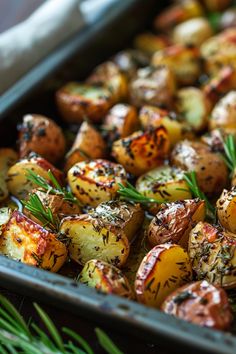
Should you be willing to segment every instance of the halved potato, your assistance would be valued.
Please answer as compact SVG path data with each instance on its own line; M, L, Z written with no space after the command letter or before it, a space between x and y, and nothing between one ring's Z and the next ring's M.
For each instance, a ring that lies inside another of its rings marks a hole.
M221 225L230 232L236 234L236 217L235 219L236 211L236 187L234 186L231 190L227 191L229 190L224 189L220 197L217 201L216 205L217 209L217 215Z
M81 265L85 265L86 262L92 259L96 259L107 262L117 267L122 267L125 263L129 254L130 247L128 239L123 230L104 218L101 218L100 214L91 215L84 214L83 215L67 217L62 220L60 229L60 233L70 239L69 252L70 258Z
M86 121L81 124L79 129L73 145L70 150L66 155L65 171L68 171L72 166L78 162L89 159L106 158L106 144L102 136L97 129L87 122Z
M0 252L10 258L20 261L24 263L55 272L59 270L64 263L67 257L67 250L65 245L57 239L57 235L48 231L18 211L14 211L6 224L2 225L0 240Z
M169 145L170 147L169 138L166 129L163 127L159 127L145 132L138 131L127 137L114 142L112 148L112 154L116 161L123 165L126 170L136 176L138 176L148 171L161 164L167 155L169 151Z
M32 114L28 114L23 117L23 121L19 128L19 150L21 158L27 157L31 152L35 152L46 159L52 163L55 163L63 157L65 152L65 139L61 129L54 121L46 117L41 115Z
M236 288L236 235L229 232L220 231L222 230L205 222L199 222L190 233L188 250L194 272L199 280L204 279L215 285L219 285L226 288Z
M148 239L152 247L153 247L159 244L167 243L171 243L178 244L187 249L189 234L192 228L200 221L204 221L206 213L205 206L205 201L198 199L188 199L190 200L177 201L173 203L168 203L163 206L156 215L151 222L147 231Z
M218 128L222 128L227 132L231 132L231 130L236 130L236 91L231 91L225 95L216 105L213 110L211 114L211 118L209 122L209 128L212 129Z
M146 33L142 33L135 37L134 42L134 47L151 56L153 54L157 51L166 47L170 44L170 40L166 37L162 35L156 35L150 32L144 32Z
M7 174L9 169L17 160L18 156L16 152L13 149L9 148L1 148L0 151L0 202L4 200L8 197L8 193L9 195L6 179L7 181Z
M136 73L136 72L138 68L147 66L149 63L149 58L146 54L141 51L133 49L128 49L117 53L113 58L113 60L119 68L122 73L126 76L128 80L132 78Z
M133 291L130 285L128 280L120 270L114 266L104 261L94 259L87 262L84 266L80 274L79 278L79 282L83 283L95 289L104 293L117 295L125 297L133 300L134 295Z
M75 196L85 205L96 206L102 202L110 200L115 198L117 194L119 187L118 183L125 184L127 180L127 176L126 172L122 166L107 160L97 159L98 160L84 161L80 162L74 165L68 172L68 182L71 189Z
M138 301L149 306L158 308L163 302L166 297L172 292L182 285L191 281L192 277L192 271L189 257L186 251L178 245L166 244L162 244L154 247L144 258L138 270L135 283L135 290Z
M58 181L58 182L62 184L63 178L63 173L46 160L38 156L33 156L26 159L23 159L14 164L8 171L7 184L8 189L11 194L19 199L26 199L28 195L33 189L37 187L36 185L27 179L27 170L30 170L44 178L50 183L50 179L48 175L48 171L50 170Z

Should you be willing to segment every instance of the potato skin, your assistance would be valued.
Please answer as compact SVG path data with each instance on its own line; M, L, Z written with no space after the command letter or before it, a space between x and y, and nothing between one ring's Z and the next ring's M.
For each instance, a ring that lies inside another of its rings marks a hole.
M200 142L193 142L186 140L177 144L172 152L171 158L172 164L181 168L188 171L195 171L199 187L203 192L209 195L215 195L218 193L220 193L227 183L228 173L226 165L222 158L218 154L211 152L210 148L204 144Z
M204 221L206 212L205 207L205 202L199 199L188 199L190 200L179 201L165 204L156 215L151 222L148 228L147 234L148 240L152 247L153 247L159 244L168 243L172 243L180 245L186 249L188 244L188 240L189 234L191 230L199 221Z
M236 91L231 91L222 98L216 105L213 110L211 114L211 118L209 122L209 127L211 130L217 128L223 128L226 132L230 132L232 130L236 130Z
M9 169L17 160L18 156L16 152L13 149L9 148L0 148L0 202L4 200L8 197L9 191L8 193L7 180L7 174Z
M76 164L68 171L68 182L71 189L75 196L85 205L96 206L102 202L110 200L115 198L117 194L119 187L118 183L126 184L127 178L126 172L122 166L107 160L97 159L98 160L87 161L83 161Z
M130 285L128 280L120 270L114 266L106 262L99 260L94 259L87 262L84 266L79 276L79 282L83 283L89 286L94 288L100 292L108 294L113 294L125 297L129 299L133 299L134 295L133 291Z
M67 257L67 250L65 245L57 239L56 234L54 234L45 229L18 211L14 211L9 220L2 228L0 240L0 252L5 255L21 262L54 272L58 271L64 263Z
M148 171L161 164L165 158L168 154L170 145L169 138L166 131L165 127L160 127L144 132L138 131L127 137L114 142L112 148L112 155L116 160L119 163L124 167L126 171L131 173L136 176L139 176L144 173Z
M52 163L55 163L63 157L65 152L65 139L61 129L54 121L46 117L41 115L32 114L28 114L23 117L23 121L19 128L19 146L20 158L27 157L32 151L40 155Z
M167 244L163 244L154 247L144 258L138 269L135 284L135 288L136 296L138 301L149 306L158 308L169 294L180 286L191 281L192 273L189 256L184 250L184 249L177 245Z
M235 274L236 266L236 241L235 234L223 231L205 222L199 222L190 232L188 251L192 264L192 266L198 280L204 279L215 285L221 286L225 288L234 288L236 285L236 278Z
M161 310L168 314L173 315L189 322L191 322L201 326L222 330L226 330L229 328L233 318L232 315L232 311L225 291L221 288L213 285L204 280L182 286L167 297L161 307Z
M223 191L220 197L217 201L216 205L217 209L217 215L221 225L227 230L232 233L236 234L236 221L235 217L236 207L236 188L235 186L229 190L223 190Z
M154 54L157 51L166 47L171 43L167 36L166 37L162 35L156 35L150 32L144 32L146 33L142 33L135 37L134 42L134 47L150 56Z

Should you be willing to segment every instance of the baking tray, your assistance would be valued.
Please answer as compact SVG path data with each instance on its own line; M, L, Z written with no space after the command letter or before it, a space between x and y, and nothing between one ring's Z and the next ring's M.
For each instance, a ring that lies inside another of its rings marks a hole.
M230 334L199 327L129 300L111 295L105 295L61 275L48 272L16 262L0 255L0 277L1 285L16 292L33 297L42 301L67 310L89 319L116 329L126 335L129 333L139 338L143 338L158 344L165 343L167 347L182 354L209 353L236 354L236 337ZM71 79L83 79L94 66L117 51L127 46L135 33L145 28L148 22L157 11L168 3L164 0L127 0L121 1L104 16L92 26L88 26L53 52L18 82L0 98L0 146L8 146L15 143L16 135L16 125L21 119L24 113L38 113L45 114L58 120L58 115L53 102L55 89L65 81Z

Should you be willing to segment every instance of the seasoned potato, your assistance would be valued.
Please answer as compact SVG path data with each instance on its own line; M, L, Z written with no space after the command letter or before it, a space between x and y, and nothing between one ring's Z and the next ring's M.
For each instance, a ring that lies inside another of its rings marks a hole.
M14 196L20 199L25 199L32 190L37 186L27 179L27 170L31 170L48 181L51 182L48 174L49 169L60 183L63 181L63 175L61 171L57 169L46 160L43 158L37 156L33 156L26 159L22 159L16 163L8 170L7 185L9 192Z
M200 131L204 129L207 125L208 121L208 116L210 112L212 107L211 103L203 93L201 90L195 87L186 87L188 88L183 88L177 91L176 100L176 106L177 110L183 117L186 122L196 131Z
M178 25L174 28L172 37L174 42L177 43L185 45L192 45L197 46L201 45L204 41L213 35L213 32L211 27L209 23L206 18L202 17L198 17L196 18L190 19Z
M190 46L186 46L178 44L173 45L158 51L153 55L151 63L154 67L163 66L163 65L168 67L175 73L176 79L179 84L190 85L195 83L201 72L200 57L200 53L198 48Z
M0 148L0 202L4 200L8 197L8 189L6 180L7 178L7 174L9 169L17 160L17 154L13 149L7 148Z
M173 203L168 203L164 205L151 222L148 229L147 236L148 234L148 239L152 247L153 247L159 244L167 243L171 243L178 244L187 249L189 234L192 228L200 221L204 221L206 212L205 207L205 201L198 199L188 199L190 200L177 201Z
M101 122L104 116L112 105L113 103L112 94L107 87L94 85L85 84L81 84L76 82L70 82L56 92L56 100L58 108L61 114L63 119L67 122L72 123L79 123L83 121L85 117L89 118L93 122L97 123Z
M184 173L181 169L173 167L167 166L160 166L150 171L139 177L136 183L136 188L139 192L147 197L156 199L164 202L167 201L171 201L182 200L186 199L191 198L191 193L186 182L183 177ZM185 190L178 190L183 189Z
M170 107L172 104L176 86L175 82L175 78L171 70L167 67L163 66L160 66L155 68L149 67L137 70L137 74L130 83L130 99L132 104L139 107L143 105L148 104L158 106Z
M228 135L223 129L215 129L208 132L208 133L201 136L201 141L207 145L208 145L212 152L219 152L223 154L224 152L224 141Z
M137 176L138 176L148 171L161 164L167 155L169 150L170 142L166 130L163 126L158 128L144 132L139 131L134 133L126 138L115 141L112 148L112 154L117 161L129 172Z
M149 59L147 55L141 51L133 49L129 49L117 53L113 58L113 60L119 68L122 73L129 79L131 79L136 73L136 72L138 68L147 66L149 63Z
M46 117L41 115L32 114L28 114L23 117L23 121L19 128L19 150L21 158L27 157L32 151L40 155L52 163L55 163L63 157L65 152L65 139L61 129L54 121Z
M94 259L87 262L83 268L81 272L79 277L79 281L95 289L104 293L119 295L131 299L134 297L133 291L130 285L128 280L119 269L112 265L104 261Z
M221 11L228 7L230 5L231 1L232 0L203 0L204 5L206 6L209 11Z
M106 137L112 142L117 139L126 137L134 132L139 129L139 121L136 108L130 105L121 103L113 106L106 116L104 120L104 124L102 125L102 129Z
M186 251L178 245L166 244L162 244L154 247L144 258L138 270L135 283L135 290L138 301L149 306L158 308L169 294L182 285L191 281L192 275L190 260Z
M70 258L76 262L83 265L92 259L96 259L107 262L117 267L120 267L124 265L128 257L130 248L128 239L125 234L124 230L109 221L109 218L101 217L101 214L89 215L85 214L83 215L66 217L62 221L60 229L60 233L70 239L69 252Z
M162 35L156 35L152 33L148 32L144 32L146 33L142 33L137 36L136 37L134 41L134 47L147 54L151 56L152 55L157 51L166 47L170 44L170 40L166 37Z
M204 222L199 222L190 233L188 250L194 272L195 272L198 280L204 279L215 285L219 285L226 288L231 288L236 286L236 239L235 234L221 231L216 227Z
M119 187L118 183L126 184L127 178L126 172L122 166L118 164L105 160L98 159L98 160L87 161L83 161L76 164L68 171L68 182L71 189L75 196L85 205L96 206L102 202L110 200L115 198L117 194Z
M236 27L236 8L234 7L230 7L232 8L228 8L222 15L220 19L220 29L224 30L231 27Z
M97 129L87 122L86 121L81 124L78 132L72 147L66 156L65 170L68 171L72 166L78 162L89 159L106 158L106 144L102 136Z
M170 140L171 145L175 145L179 141L185 138L192 136L190 128L185 124L177 120L176 114L173 112L169 112L163 109L157 107L151 106L143 106L140 110L139 114L139 118L141 122L142 128L145 130L158 127L163 126L165 127L168 133Z
M127 99L128 91L127 78L121 72L119 68L113 61L108 61L101 64L97 67L94 70L87 80L88 83L94 85L101 85L107 88L111 93L113 104L121 100Z
M209 122L209 128L212 129L219 128L223 128L227 133L227 131L236 130L236 91L231 91L220 100L216 105L213 110L211 114L211 118Z
M0 208L0 240L1 238L2 233L4 230L4 228L6 224L7 224L11 217L12 213L12 212L11 208L7 207L4 207Z
M223 191L220 197L217 201L216 205L217 209L217 215L221 225L226 229L231 232L235 234L236 234L236 220L235 216L236 208L236 188L235 186L230 190L223 190Z
M168 314L173 315L189 322L197 324L201 326L208 327L220 330L224 330L228 329L232 321L232 311L225 291L221 288L213 285L204 280L188 284L183 286L172 293L167 297L161 307L164 312Z
M177 144L172 152L171 159L172 163L176 166L188 171L195 171L199 187L203 192L209 195L217 195L217 193L220 193L227 183L228 173L226 165L221 156L215 153L211 152L210 148L206 145L200 142L193 142L186 140Z
M0 239L0 252L9 257L27 264L55 272L59 270L67 258L67 250L65 245L57 239L57 235L50 232L34 222L20 212L18 211L14 211L11 216L8 222L2 227Z

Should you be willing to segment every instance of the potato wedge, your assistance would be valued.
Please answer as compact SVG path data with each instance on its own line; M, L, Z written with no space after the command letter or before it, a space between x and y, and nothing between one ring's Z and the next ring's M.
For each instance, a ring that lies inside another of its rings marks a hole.
M54 121L46 117L41 115L32 114L28 114L23 117L23 121L19 128L19 147L20 157L23 158L27 157L31 152L35 152L49 161L49 162L54 163L58 162L64 156L65 150L65 139L61 129Z
M148 229L147 234L148 240L152 247L153 247L159 244L167 243L171 243L178 244L187 250L189 234L192 228L200 221L204 221L206 213L205 204L204 200L196 199L188 199L190 200L177 201L173 203L168 203L164 205L151 222Z
M156 35L150 32L146 32L140 34L135 37L134 42L134 47L150 56L154 54L157 51L166 47L171 44L170 40L166 37L162 35Z
M211 118L209 122L209 127L211 130L217 128L222 128L227 132L231 132L231 130L236 130L236 91L232 91L227 94L220 100L219 101L214 108L211 114Z
M125 263L129 254L130 247L129 242L123 230L115 225L112 224L104 218L101 218L99 214L91 215L84 214L83 215L67 217L62 220L60 230L61 234L70 239L69 252L70 258L79 264L83 265L92 259L96 259L107 262L117 267L122 267Z
M110 200L115 198L117 194L119 187L118 183L126 184L127 178L126 172L122 166L118 164L106 160L98 159L97 160L87 161L83 161L76 164L68 171L68 182L71 189L75 196L85 205L96 206L102 202Z
M94 259L87 262L84 266L80 274L79 278L79 282L83 283L101 292L108 294L113 294L125 297L129 299L133 299L134 293L131 287L127 278L122 274L121 270L110 264L100 260L96 260Z
M236 210L236 187L234 186L229 191L225 189L223 191L220 197L217 201L216 205L217 209L217 215L221 225L227 230L232 233L236 234L236 220L235 216Z
M12 149L8 148L0 148L0 202L4 200L8 197L8 193L9 195L6 179L7 181L7 174L9 169L17 160L18 156L16 152Z
M204 222L199 222L190 233L188 251L192 264L193 269L198 280L204 279L215 285L221 286L225 288L236 288L236 238L235 234L222 231L216 227Z
M193 142L186 140L177 144L172 152L171 158L172 164L185 170L190 171L195 171L196 173L198 184L201 190L205 193L209 195L216 195L221 192L224 187L226 186L228 177L228 173L226 165L221 156L215 153L211 152L210 148L206 145L200 142Z
M191 322L201 326L222 330L228 329L232 321L232 310L228 300L227 293L221 288L213 285L204 280L185 285L171 293L165 300L161 307L161 310L168 314L173 315L189 322Z
M144 132L138 131L127 137L114 142L112 148L112 154L116 161L122 165L123 165L126 170L136 176L139 176L144 173L148 171L161 164L167 155L168 155L170 143L169 142L169 138L166 130L164 127L160 127Z
M9 220L2 228L0 239L0 252L8 257L22 262L23 263L41 268L53 272L57 272L64 263L67 257L67 250L65 245L57 239L57 236L40 226L18 211L14 211Z
M152 307L159 308L160 306L168 295L182 285L191 281L192 275L190 260L186 251L178 245L166 244L162 244L154 247L144 258L138 270L135 283L135 289L137 300L142 303Z

